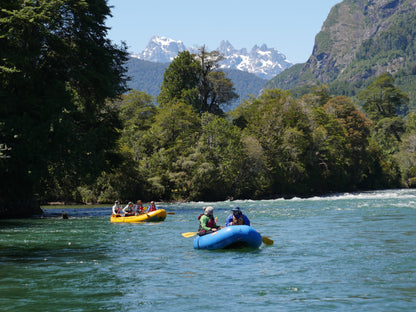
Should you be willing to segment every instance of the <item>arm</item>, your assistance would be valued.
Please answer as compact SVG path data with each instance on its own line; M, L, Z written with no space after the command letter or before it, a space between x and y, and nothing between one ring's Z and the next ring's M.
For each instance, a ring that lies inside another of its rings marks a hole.
M250 221L247 216L243 214L243 216L244 224L250 226Z
M233 215L232 214L228 216L226 220L226 226L231 226L232 224L233 219Z

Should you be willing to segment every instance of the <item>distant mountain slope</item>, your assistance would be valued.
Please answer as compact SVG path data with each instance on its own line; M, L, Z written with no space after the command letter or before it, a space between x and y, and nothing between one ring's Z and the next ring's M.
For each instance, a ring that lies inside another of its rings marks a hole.
M169 65L169 63L158 63L146 61L135 58L130 58L126 65L128 70L127 74L131 79L128 83L129 88L143 91L156 97L160 91L160 86L163 80L163 76L166 69ZM233 69L222 69L224 71L234 84L236 92L240 97L229 109L235 108L240 101L249 97L247 95L252 95L257 96L267 80L260 78L253 74Z
M216 49L226 58L220 63L222 68L227 69L236 69L254 74L263 79L269 79L293 65L290 61L287 60L285 55L273 48L269 48L264 44L260 46L255 45L249 53L245 48L238 50L233 47L229 41L221 41L220 46ZM162 63L171 62L176 55L180 52L187 50L193 53L199 53L198 49L192 48L186 48L182 41L177 41L165 37L153 36L147 46L142 52L131 55L132 57L153 62Z
M363 87L369 84L375 77L384 72L388 72L396 77L396 84L411 95L411 105L415 106L414 87L416 67L416 0L345 0L332 8L321 30L316 37L312 54L306 63L290 68L269 81L264 88L280 88L284 89L297 88L305 85L328 84L337 92L342 93Z
M169 65L169 63L156 63L148 61L140 60L136 58L130 58L126 65L128 70L127 74L130 78L130 81L128 81L128 86L129 88L146 92L148 94L156 97L160 91L160 86L163 80L163 76L166 69Z

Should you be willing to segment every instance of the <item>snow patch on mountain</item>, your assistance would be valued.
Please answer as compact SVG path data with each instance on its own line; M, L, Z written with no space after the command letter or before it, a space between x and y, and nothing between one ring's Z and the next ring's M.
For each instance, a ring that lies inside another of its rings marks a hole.
M285 55L273 48L268 48L266 44L259 46L255 45L249 53L245 48L238 50L233 47L229 41L221 41L220 45L216 50L224 56L224 60L220 63L220 67L224 69L236 69L254 74L265 79L270 79L289 67L294 64L287 60ZM153 36L145 49L140 53L130 55L133 57L148 61L160 63L166 63L170 62L176 57L178 53L186 50L192 53L199 53L195 48L186 48L182 41L176 41L169 38L157 36Z
M176 41L172 39L164 37L153 36L149 42L146 48L141 53L137 54L132 54L131 56L136 58L153 62L162 63L167 63L172 61L176 57L178 53L183 51L188 50L185 46L182 41Z

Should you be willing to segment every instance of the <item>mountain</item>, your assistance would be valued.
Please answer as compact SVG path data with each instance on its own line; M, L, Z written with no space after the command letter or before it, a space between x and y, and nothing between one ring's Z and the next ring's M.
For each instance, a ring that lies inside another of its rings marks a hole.
M245 48L239 50L235 49L228 41L221 41L220 45L216 50L220 52L225 58L220 64L222 69L235 69L254 74L259 77L265 79L270 79L294 64L287 60L285 55L273 48L269 48L264 44L259 48L256 44L249 53ZM182 41L175 41L165 37L153 36L147 46L141 53L130 55L133 57L143 60L159 63L171 62L176 55L180 52L187 50L193 53L198 53L197 49L185 47Z
M312 54L306 63L294 66L275 77L266 83L265 88L298 89L308 85L329 84L332 93L354 95L361 89L367 86L380 74L386 72L392 74L398 87L409 94L411 105L415 106L416 92L414 87L416 80L416 0L344 0L332 8L320 31L316 36Z
M141 53L137 54L133 54L130 56L143 60L159 63L169 63L176 57L178 53L187 50L182 42L183 41L175 41L171 39L165 37L153 36L149 42L146 48Z
M146 93L155 97L159 94L161 85L163 80L163 76L166 69L170 63L159 63L142 60L131 56L126 65L127 69L127 76L131 77L127 87L134 89L146 92ZM249 97L249 95L257 96L267 80L261 78L253 74L234 69L222 69L224 71L234 84L235 92L239 95L239 99L228 107L223 109L227 111L234 108L243 100Z
M237 50L227 41L221 41L220 45L217 50L225 57L225 60L221 62L221 68L236 69L255 74L259 77L266 79L270 79L283 71L293 65L290 61L287 60L285 55L273 48L268 48L266 44L264 44L259 48L256 44L248 54L246 49Z
M129 88L146 92L146 93L155 97L159 94L161 85L163 80L163 76L166 69L169 65L169 63L158 63L147 61L141 60L136 58L130 57L126 65L127 69L127 76L131 78L127 83Z

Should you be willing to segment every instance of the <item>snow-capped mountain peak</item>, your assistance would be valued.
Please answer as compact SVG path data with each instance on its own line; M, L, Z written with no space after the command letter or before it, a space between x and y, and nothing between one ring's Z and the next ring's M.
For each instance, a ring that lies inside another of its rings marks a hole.
M265 79L271 79L285 69L293 65L282 53L273 48L268 48L266 44L262 44L259 48L256 44L249 53L245 47L239 50L235 49L229 41L222 40L220 45L216 50L224 56L224 60L220 64L223 69L227 68L236 69L254 74ZM195 49L191 48L186 48L182 41L177 41L165 37L153 36L149 42L145 50L138 54L132 54L132 57L154 62L161 63L171 62L178 53L187 50L192 53L196 53Z
M165 63L170 62L176 57L178 53L187 50L182 41L176 41L172 39L164 37L157 36L153 36L150 40L145 50L138 54L132 54L132 56L141 59L154 62L161 63Z

